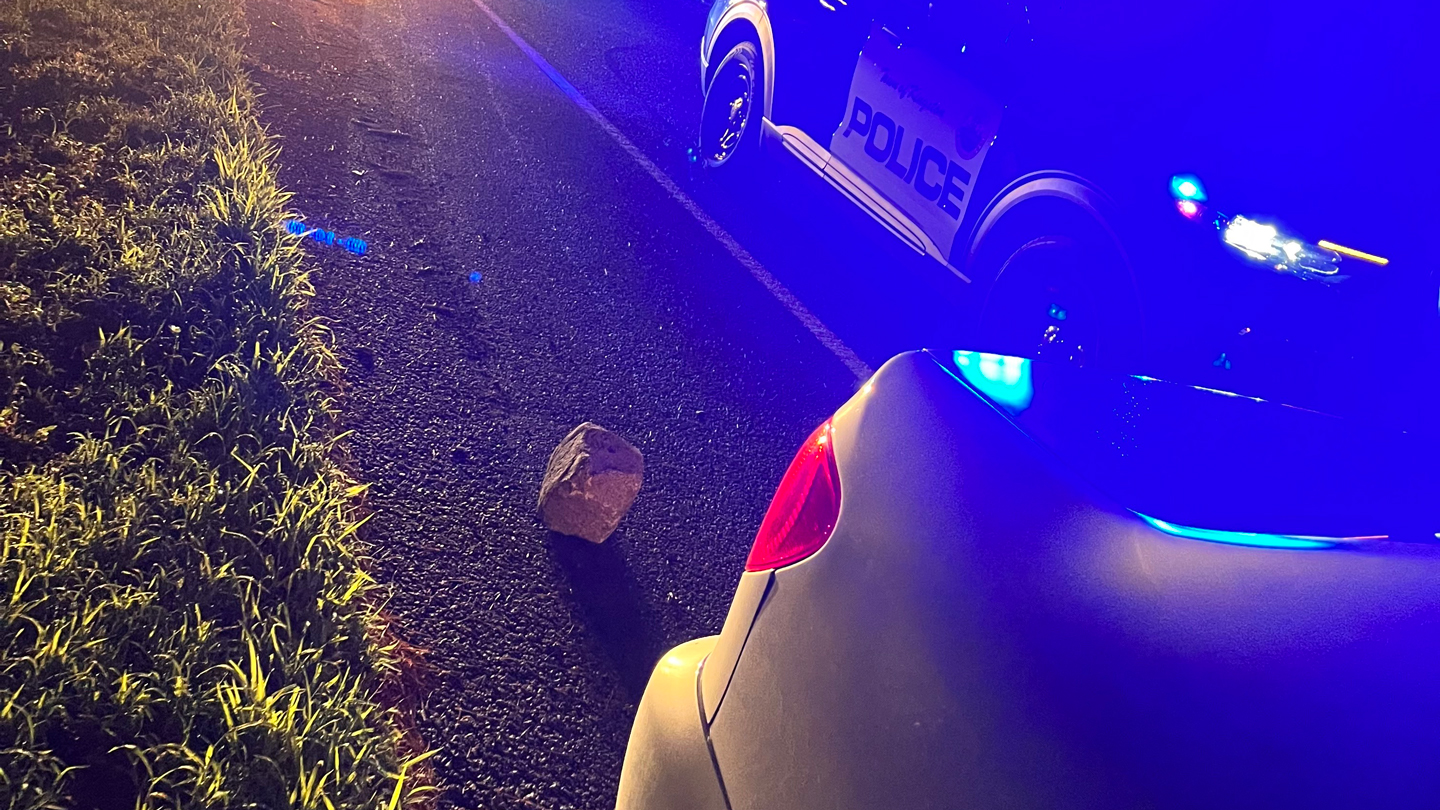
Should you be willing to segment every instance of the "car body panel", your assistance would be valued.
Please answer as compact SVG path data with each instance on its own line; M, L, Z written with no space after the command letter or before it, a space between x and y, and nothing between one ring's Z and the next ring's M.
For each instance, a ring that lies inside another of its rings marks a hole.
M703 716L707 724L719 709L735 667L773 576L770 570L742 574L721 632L713 650L707 656L701 673L700 696Z
M933 356L916 353L892 360L831 422L843 496L837 528L818 554L776 573L709 734L733 810L754 808L991 807L1079 808L1350 807L1429 808L1440 791L1440 656L1433 654L1440 613L1440 546L1376 541L1336 550L1296 551L1184 539L1155 530L1079 475Z
M972 187L1001 123L1001 104L969 81L962 73L948 68L919 47L908 47L878 21L873 24L851 79L846 113L830 140L830 153L860 175L921 227L943 257L950 257L966 209L973 201Z
M766 119L763 123L768 137L775 141L853 202L914 251L938 261L962 281L969 282L969 277L948 262L947 252L935 243L918 223L886 198L882 193L846 164L833 158L830 152L801 129L787 125L777 126Z
M977 257L977 249L1005 216L1019 206L1043 198L1061 199L1090 215L1094 221L1108 231L1117 249L1123 251L1119 238L1110 228L1110 222L1118 220L1114 204L1101 191L1079 176L1065 172L1042 171L1020 177L993 198L976 220L973 233L968 240L963 262L965 267L972 267Z
M669 651L656 665L637 711L621 775L616 806L618 810L728 810L723 787L719 780L708 744L700 707L698 682L702 664L716 644L717 637L712 636L687 642Z
M804 130L823 144L845 113L849 80L873 17L870 0L850 0L844 3L815 0L768 0L765 9L777 46L773 102L766 116L777 123L794 126Z

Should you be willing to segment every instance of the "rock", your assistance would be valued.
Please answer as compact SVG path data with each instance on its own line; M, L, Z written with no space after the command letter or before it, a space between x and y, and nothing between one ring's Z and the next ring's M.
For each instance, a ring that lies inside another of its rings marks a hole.
M633 503L643 483L643 458L639 450L617 434L587 421L572 430L551 454L540 492L539 511L543 523L554 531L579 537L594 543L601 543L612 534Z

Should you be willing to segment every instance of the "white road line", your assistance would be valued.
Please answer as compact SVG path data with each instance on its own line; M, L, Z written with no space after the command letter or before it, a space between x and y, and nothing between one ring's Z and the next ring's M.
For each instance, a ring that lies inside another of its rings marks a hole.
M873 370L810 311L730 234L710 216L597 109L586 98L482 0L471 0L517 47L679 204L827 349L832 352L862 383L873 375Z

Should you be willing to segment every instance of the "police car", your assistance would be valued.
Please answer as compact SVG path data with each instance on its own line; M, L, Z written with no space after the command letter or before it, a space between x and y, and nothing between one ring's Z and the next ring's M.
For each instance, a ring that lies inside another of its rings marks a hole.
M705 95L698 155L719 174L770 151L790 156L816 173L898 239L974 287L974 346L1011 354L1108 365L1341 411L1358 403L1413 415L1415 367L1434 368L1437 323L1434 233L1433 121L1440 99L1426 40L1436 28L1421 4L1381 3L1362 12L1347 4L1008 0L715 0L701 42L701 74Z

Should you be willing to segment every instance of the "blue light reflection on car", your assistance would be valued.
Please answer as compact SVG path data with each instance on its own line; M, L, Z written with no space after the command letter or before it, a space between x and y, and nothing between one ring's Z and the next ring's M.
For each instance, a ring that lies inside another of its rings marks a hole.
M1034 394L1030 359L996 354L958 350L954 354L954 362L961 376L983 395L1012 414L1018 414L1030 406Z
M1031 359L997 354L958 350L952 356L955 369L967 384L995 405L1017 417L1017 422L1029 432L1042 427L1046 418L1044 411L1053 411L1053 407L1031 410L1035 394ZM1132 508L1131 512L1153 528L1173 536L1202 541L1260 548L1302 550L1323 550L1368 541L1389 539L1388 535L1342 536L1294 535L1212 529L1181 525L1147 515ZM1217 389L1170 385L1175 391L1192 390L1265 405L1264 400ZM1127 378L1142 383L1162 382L1152 377L1134 375ZM1120 503L1132 501L1121 493ZM1035 423L1030 419L1038 414L1041 422ZM1105 471L1091 466L1090 473ZM1113 476L1100 476L1115 483ZM1050 382L1052 389L1058 381L1052 378Z
M1342 542L1338 539L1227 531L1180 526L1139 513L1134 513L1152 527L1167 534L1179 537L1221 543L1283 549L1320 549L1331 548Z

